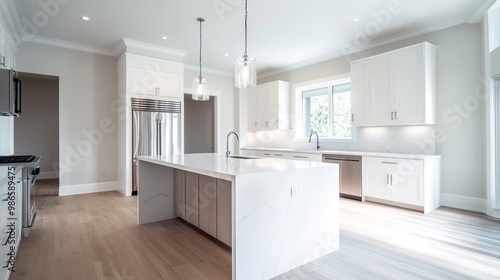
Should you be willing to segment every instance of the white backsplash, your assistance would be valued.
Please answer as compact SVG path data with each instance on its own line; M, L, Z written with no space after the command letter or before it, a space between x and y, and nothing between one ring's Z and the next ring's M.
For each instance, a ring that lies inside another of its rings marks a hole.
M356 129L356 140L352 142L337 142L320 139L320 144L321 150L354 151L394 153L431 155L435 154L435 126L396 126L392 127L360 127ZM294 139L294 130L280 131L268 131L250 132L246 133L242 138L241 147L266 148L314 149L316 146L316 139L314 135L310 144L307 140L298 140Z

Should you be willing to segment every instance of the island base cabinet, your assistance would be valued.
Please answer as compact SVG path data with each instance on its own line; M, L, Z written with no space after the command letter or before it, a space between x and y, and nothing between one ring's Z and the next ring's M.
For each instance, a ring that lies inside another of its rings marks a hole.
M231 182L226 180L217 179L217 239L229 246L232 246L232 199Z
M199 220L198 227L202 230L214 237L218 236L217 235L217 218L216 214L217 198L217 187L215 178L203 175L198 175L199 185L198 211L198 216Z
M232 192L231 190L232 182L225 180L181 170L175 168L174 175L175 215L212 236L228 246L232 247Z
M174 180L175 202L175 214L179 217L185 220L186 218L186 210L185 187L185 171L177 169L175 169L174 176Z
M186 202L185 213L186 217L185 220L194 226L198 227L198 221L199 217L198 212L199 212L198 205L198 200L199 196L198 189L198 174L185 171L185 196Z

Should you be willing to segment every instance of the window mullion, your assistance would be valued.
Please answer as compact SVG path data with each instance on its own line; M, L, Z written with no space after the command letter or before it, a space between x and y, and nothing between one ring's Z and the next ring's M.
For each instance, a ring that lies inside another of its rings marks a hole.
M334 100L333 95L333 90L334 86L332 85L331 85L327 88L329 88L329 94L328 92L329 100L329 138L332 139L333 139L333 128L334 122L333 118L334 114L333 115L334 110L334 106L333 101Z

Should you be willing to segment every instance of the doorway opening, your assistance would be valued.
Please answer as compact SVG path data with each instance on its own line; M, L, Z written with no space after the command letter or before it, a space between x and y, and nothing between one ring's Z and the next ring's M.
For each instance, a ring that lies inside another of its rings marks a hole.
M209 101L196 101L191 99L191 94L184 94L184 154L201 153L215 153L216 152L216 100L217 96L210 96Z
M29 73L18 73L22 83L22 114L14 120L14 153L19 154L34 155L43 157L40 163L40 173L37 179L35 193L36 197L43 196L58 196L59 190L59 84L59 77Z

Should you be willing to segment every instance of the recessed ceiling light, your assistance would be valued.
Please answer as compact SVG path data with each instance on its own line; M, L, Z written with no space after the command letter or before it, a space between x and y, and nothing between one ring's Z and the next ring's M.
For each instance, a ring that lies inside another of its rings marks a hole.
M82 16L81 19L85 21L89 21L91 19L87 16Z
M359 20L359 18L354 18L353 20L354 22L358 22Z
M226 56L226 57L230 55L227 53L225 53L224 56Z
M167 40L167 36L162 36L161 39L163 40Z

